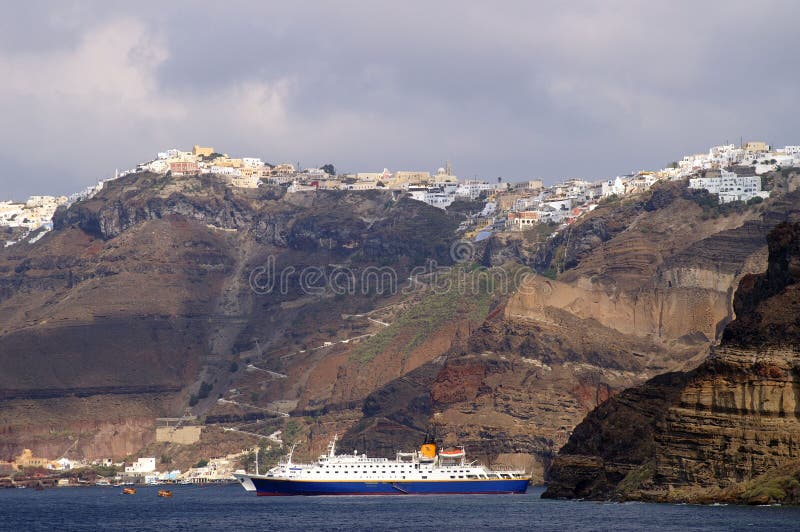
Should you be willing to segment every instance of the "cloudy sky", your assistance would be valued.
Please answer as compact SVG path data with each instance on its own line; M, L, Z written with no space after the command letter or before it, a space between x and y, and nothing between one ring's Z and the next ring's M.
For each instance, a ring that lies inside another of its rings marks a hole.
M712 144L759 138L777 145L800 143L798 96L800 90L798 2L569 2L391 2L320 2L277 2L104 2L30 1L4 5L0 27L0 198L20 199L30 194L73 192L172 146L187 149L197 142L234 155L259 156L270 162L299 161L304 167L332 162L343 172L438 168L449 158L458 176L512 180L542 176L548 183L563 177L599 178L638 169L661 167L683 154L702 151Z

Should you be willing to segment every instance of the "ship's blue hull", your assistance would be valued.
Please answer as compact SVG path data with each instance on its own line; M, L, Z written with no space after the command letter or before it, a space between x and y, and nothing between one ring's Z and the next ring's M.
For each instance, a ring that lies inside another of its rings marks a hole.
M258 496L305 495L393 495L416 494L498 494L525 493L528 485L528 479L514 480L488 479L482 480L448 481L374 481L370 482L358 481L304 481L252 478Z

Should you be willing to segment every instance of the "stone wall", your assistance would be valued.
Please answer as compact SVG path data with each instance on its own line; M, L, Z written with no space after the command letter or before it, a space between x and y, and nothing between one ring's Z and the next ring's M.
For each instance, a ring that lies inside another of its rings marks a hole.
M180 427L156 427L156 442L164 442L188 445L195 443L199 441L202 429L202 426L184 426Z

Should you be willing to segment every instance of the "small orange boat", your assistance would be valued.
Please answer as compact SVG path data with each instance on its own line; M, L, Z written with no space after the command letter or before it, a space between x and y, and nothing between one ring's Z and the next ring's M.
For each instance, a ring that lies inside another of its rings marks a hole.
M172 497L172 493L170 490L160 489L159 488L158 493L157 492L158 497L163 497L168 498Z
M132 487L124 487L122 491L123 494L130 495L136 494L136 489Z

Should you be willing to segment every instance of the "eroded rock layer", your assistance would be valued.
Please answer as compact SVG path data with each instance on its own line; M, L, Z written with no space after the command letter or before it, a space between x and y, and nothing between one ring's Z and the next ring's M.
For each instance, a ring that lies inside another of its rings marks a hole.
M714 348L709 359L690 372L665 374L624 392L597 407L576 429L554 462L546 496L592 498L644 498L658 500L703 500L698 489L728 489L728 497L745 483L800 459L800 315L797 311L800 304L800 224L783 223L769 234L769 263L765 273L744 277L735 296L736 319L726 327L721 346Z

